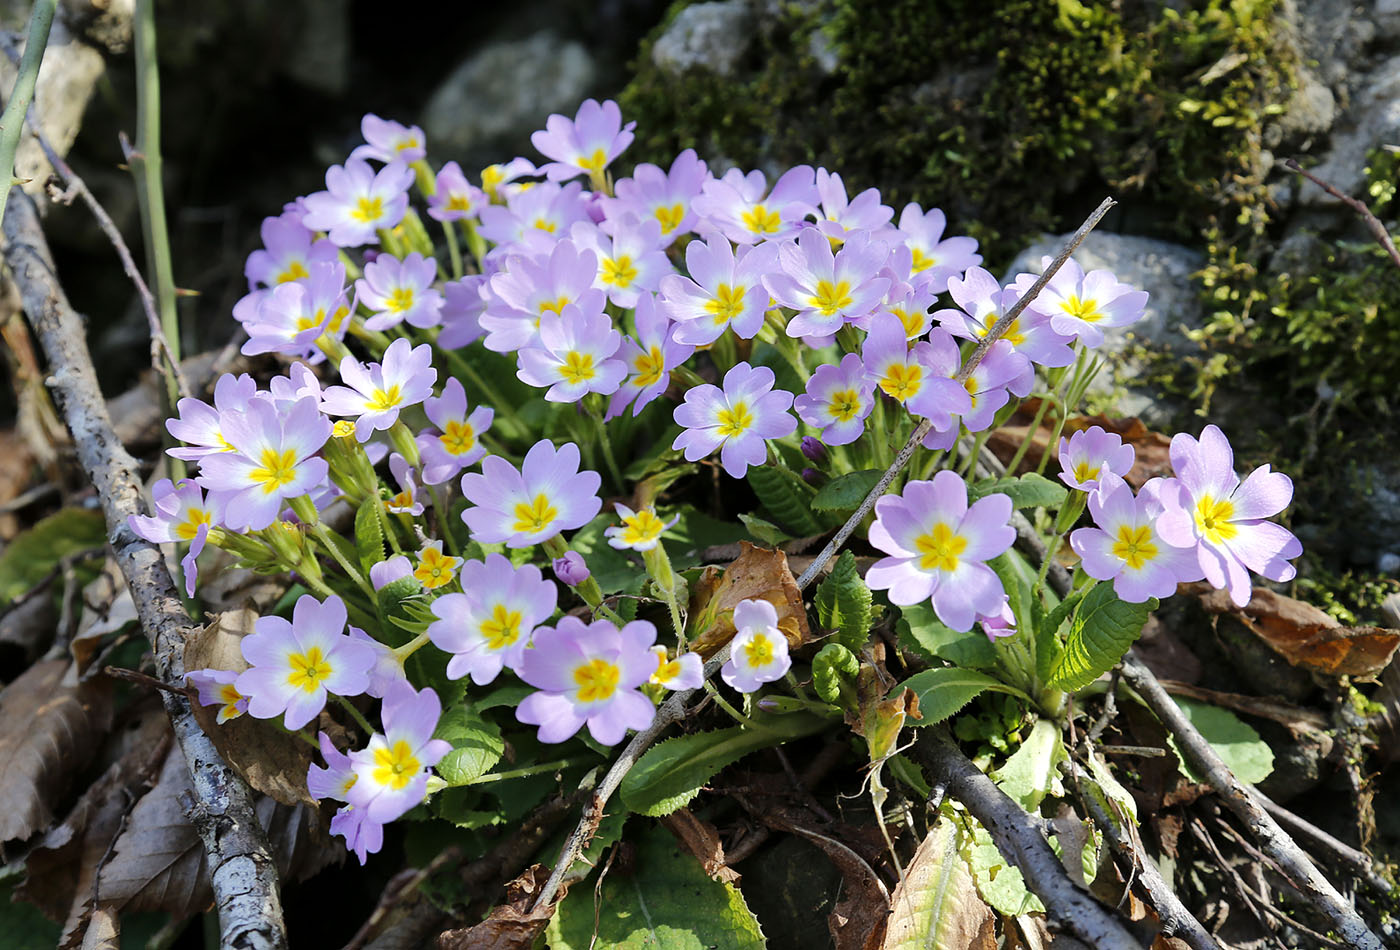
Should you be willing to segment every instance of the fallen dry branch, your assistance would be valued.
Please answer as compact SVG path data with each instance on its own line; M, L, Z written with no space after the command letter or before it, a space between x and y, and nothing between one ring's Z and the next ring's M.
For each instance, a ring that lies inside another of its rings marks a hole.
M183 644L193 630L158 547L135 536L128 526L128 516L141 512L138 464L115 437L85 341L85 329L59 284L33 201L21 192L12 195L4 217L4 257L50 367L48 382L61 408L82 467L95 486L106 518L112 550L131 590L141 624L151 644L158 676L167 684L183 683ZM223 948L285 948L286 940L276 871L265 835L255 815L251 790L223 761L192 715L188 698L174 691L161 691L163 701L191 774L196 800L190 816L207 853L213 890L219 911Z
M1129 651L1122 664L1122 678L1138 693L1176 740L1190 766L1205 779L1226 805L1248 828L1263 850L1289 877L1302 894L1330 921L1347 944L1367 950L1380 950L1382 944L1350 905L1254 796L1249 788L1237 779L1210 745L1190 723L1150 670Z

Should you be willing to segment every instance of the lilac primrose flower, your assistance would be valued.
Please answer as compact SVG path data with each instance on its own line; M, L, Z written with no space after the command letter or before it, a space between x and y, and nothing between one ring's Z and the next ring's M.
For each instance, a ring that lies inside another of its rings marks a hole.
M901 212L897 229L912 252L912 270L919 283L937 293L942 293L947 287L950 278L964 274L969 269L982 263L982 256L976 253L978 245L975 239L968 237L943 238L947 218L940 209L934 208L925 213L917 203L909 202Z
M520 178L537 174L537 170L533 162L522 157L517 157L504 164L492 164L483 169L481 173L482 189L491 201L505 200L526 186L512 184Z
M339 835L346 839L346 847L356 855L362 866L365 864L369 853L378 853L383 845L383 824L374 822L369 819L364 809L347 804L336 812L329 824L329 833L333 836Z
M434 193L428 197L428 215L438 221L447 222L476 218L489 199L483 191L469 183L457 162L449 160L437 173Z
M379 591L389 584L395 581L412 576L413 568L407 557L403 555L398 555L372 565L369 570L369 579L375 591Z
M737 257L725 237L713 233L707 240L691 242L685 249L689 276L669 275L661 279L659 305L662 312L678 323L674 336L679 343L702 345L713 343L730 327L741 338L750 339L761 330L770 295L763 285L763 276L776 266L776 252L772 246L741 249Z
M870 543L888 555L868 571L867 583L874 590L888 590L891 602L902 607L931 599L936 614L945 625L959 632L968 631L979 617L998 614L1006 596L1000 579L984 562L1003 553L1015 540L1016 532L1008 523L1013 510L1010 497L995 492L968 506L965 483L953 471L939 471L932 481L910 481L901 495L885 495L875 503L876 519L869 532Z
M477 274L446 283L443 288L444 301L440 316L442 323L436 342L440 349L453 350L463 348L481 337L484 332L478 321L487 304L481 294L489 278L485 275Z
M455 579L457 567L461 562L460 558L442 553L442 541L431 541L424 544L419 553L419 563L413 574L425 590L434 590L449 584Z
M562 557L552 559L551 568L559 581L571 587L575 587L588 579L591 573L582 555L577 552L571 550L565 552Z
M302 221L306 227L327 232L330 240L341 248L378 243L377 230L393 228L401 221L408 206L408 190L414 179L413 169L404 164L389 164L375 173L365 161L351 158L344 166L334 165L326 172L327 190L306 196L307 213Z
M552 161L539 168L551 181L565 181L582 173L600 179L604 169L631 144L636 123L630 122L623 126L619 107L615 101L607 100L600 104L592 98L583 101L573 121L560 114L553 114L546 120L546 129L532 133L531 141L535 148Z
M412 517L417 517L423 513L424 507L417 497L417 487L412 468L406 459L396 451L389 455L389 470L401 490L397 493L384 501L386 510L394 514L406 514Z
M1167 544L1194 548L1206 580L1218 589L1228 588L1231 599L1237 606L1245 606L1251 598L1250 570L1274 581L1289 581L1296 575L1296 568L1287 562L1302 553L1302 545L1289 530L1266 520L1286 508L1292 499L1292 482L1286 474L1272 471L1268 464L1257 467L1242 482L1234 472L1232 446L1218 427L1207 425L1198 441L1181 432L1173 437L1170 450L1175 486L1165 486L1159 494L1165 508L1155 527Z
M364 277L356 282L358 298L374 314L364 322L367 329L378 331L386 330L405 322L414 327L423 328L437 326L444 297L432 285L437 275L437 263L414 251L401 260L390 255L382 255L364 267Z
M240 350L245 356L273 352L304 359L314 364L325 360L325 354L315 345L324 333L338 339L344 336L353 304L347 298L345 292L345 269L339 262L319 263L311 264L311 272L306 278L281 284L263 293L252 315L236 305L234 315L241 318L249 337Z
M748 599L738 602L733 611L733 621L737 631L730 644L730 658L721 669L721 676L726 684L742 693L753 693L764 683L780 680L788 671L791 665L786 637L778 628L776 608L768 600Z
M877 311L892 314L899 319L904 328L906 337L910 341L916 341L928 333L932 325L930 310L938 296L926 286L917 288L908 283L894 279L895 270L888 265L880 273L892 281L890 289L877 307ZM907 259L909 249L900 245L891 254L891 258ZM868 320L855 320L856 325L868 330Z
M766 179L761 171L753 170L746 175L738 169L732 169L720 179L710 179L704 183L701 194L692 203L695 212L705 219L701 226L717 229L736 244L754 244L767 240L779 240L795 233L808 215L817 215L816 203L820 200L815 185L815 174L811 166L803 165L785 171L768 193Z
M312 798L348 801L352 796L352 791L358 780L350 758L336 749L324 732L317 734L326 767L311 764L308 769L307 786ZM345 836L347 848L354 852L362 865L366 862L368 853L377 853L383 844L383 825L369 820L364 809L348 804L337 811L330 824L330 834Z
M1132 444L1124 444L1120 436L1108 432L1098 425L1073 433L1068 439L1060 438L1058 456L1061 468L1060 479L1072 488L1087 492L1099 489L1104 474L1109 473L1120 478L1125 478L1135 462L1135 452Z
M588 314L602 314L606 299L603 293L593 287L597 271L597 257L593 251L581 248L566 238L558 242L546 257L512 256L507 259L505 269L490 278L485 310L479 318L480 326L488 333L483 345L497 352L512 352L538 341L541 318L547 314L559 315L569 304Z
M366 143L355 148L350 155L350 159L373 159L387 164L398 163L406 165L426 157L425 139L422 129L416 126L407 127L396 121L383 119L371 113L364 116L361 122L361 131Z
M574 224L571 235L576 245L591 250L597 255L599 268L593 286L606 294L611 302L624 309L633 309L642 293L656 290L662 277L675 272L662 246L660 226L655 220L639 221L633 217L624 220L610 219L601 228L580 224Z
M441 715L441 700L430 687L417 692L405 681L393 688L384 699L381 712L385 733L372 735L366 748L349 755L357 779L350 791L353 806L364 809L368 821L382 824L395 820L423 801L427 786L427 769L437 764L452 748L447 741L432 738Z
M893 217L893 209L881 203L878 189L868 188L850 201L840 175L819 167L816 171L816 188L820 202L820 215L815 229L836 243L841 243L851 231L875 231L885 228Z
M1071 258L1058 271L1028 308L1047 315L1053 330L1059 334L1078 338L1086 347L1097 347L1104 342L1104 327L1122 327L1137 322L1144 314L1149 295L1117 281L1111 272L1102 269L1086 272ZM1019 274L1012 286L1018 296L1028 291L1038 277L1032 274ZM1042 271L1050 264L1049 256L1042 258Z
M1015 615L1010 606L1009 599L1004 600L998 613L991 615L982 615L978 621L982 628L984 633L993 644L999 639L1015 636L1017 632Z
M652 701L639 690L658 668L652 650L656 635L655 627L648 621L634 621L619 629L606 619L587 624L573 616L563 616L556 627L543 627L535 632L534 648L526 651L516 671L521 680L541 690L523 699L516 712L520 722L539 726L539 741L546 743L559 743L572 736L586 723L593 738L604 745L615 745L631 729L642 730L652 723L655 711Z
M671 371L687 360L694 351L694 346L673 340L673 324L660 310L653 294L645 293L639 297L633 314L637 338L623 337L618 356L628 367L628 375L620 384L610 400L606 420L620 416L630 403L635 417L645 406L664 393L669 385Z
M262 616L255 621L255 632L243 638L239 646L251 667L239 675L235 683L239 692L249 697L248 711L254 718L266 719L285 714L285 727L296 731L312 720L324 707L328 693L351 697L365 692L376 658L373 648L345 634L347 613L343 600L332 594L323 604L310 594L300 597L294 607L292 622L277 616Z
M530 385L546 389L545 400L556 402L577 402L591 391L611 396L627 373L627 364L612 357L621 344L621 334L612 328L612 320L604 312L586 313L570 303L558 315L546 314L540 318L538 343L517 350L518 378Z
M403 660L391 647L376 640L360 628L349 626L349 635L352 639L369 645L375 653L375 662L369 671L369 683L365 692L372 697L383 699L396 684L406 682L406 675L403 664Z
M777 248L781 271L764 274L762 283L778 304L798 311L785 328L788 336L809 339L833 334L846 323L870 314L883 298L891 282L886 278L877 276L888 254L888 245L871 240L867 232L849 232L840 251L833 255L830 240L816 229L805 229L794 243L784 243Z
M954 426L954 417L971 410L971 398L963 386L951 378L959 370L960 358L956 343L946 331L938 328L931 331L928 340L909 345L902 322L895 316L882 313L874 316L862 348L861 357L870 380L889 396L908 407L911 412L929 418L936 429L943 430Z
M481 405L468 412L468 404L462 382L450 377L444 385L441 396L430 396L423 402L428 419L438 428L426 430L416 438L422 460L422 478L427 485L438 485L448 481L483 457L487 450L480 440L482 435L491 428L495 410Z
M866 373L863 361L857 354L846 354L838 366L827 364L819 366L808 382L806 392L796 397L795 408L804 422L815 428L821 428L821 439L831 445L843 445L853 442L864 432L865 420L874 408L874 383Z
M1116 475L1100 475L1098 490L1089 494L1088 507L1097 527L1076 529L1070 536L1071 547L1081 558L1084 572L1101 581L1113 580L1115 592L1122 601L1137 603L1173 595L1179 582L1200 580L1203 575L1193 545L1183 547L1170 545L1157 533L1156 522L1164 507L1158 494L1167 484L1165 480L1156 478L1148 481L1135 499L1130 487Z
M668 652L665 646L657 645L651 648L656 657L656 669L649 679L650 683L674 691L699 688L704 682L703 660L698 653L687 652L668 660Z
M991 426L997 413L1009 400L1008 389L1025 374L1029 367L1026 357L1005 340L997 340L986 352L983 359L962 383L971 398L971 408L962 417L962 425L970 432L979 432Z
M577 445L568 443L556 449L549 440L540 440L527 453L519 471L503 459L490 454L482 460L482 472L464 474L461 485L462 493L471 504L461 515L475 541L482 544L506 543L508 547L517 548L542 543L562 531L582 527L598 513L602 503L597 493L602 481L598 472L578 470L580 455Z
M510 195L505 206L491 205L482 208L479 229L481 236L498 245L489 257L508 253L529 234L541 235L552 238L567 233L575 222L591 220L583 203L581 183L571 182L562 186L553 182L544 182Z
M663 533L678 522L679 514L668 521L663 521L650 506L636 511L620 503L614 503L615 511L622 520L622 525L607 527L604 532L610 546L619 550L647 551L656 548Z
M190 546L181 562L187 596L193 597L197 578L196 559L204 548L210 529L222 525L224 518L222 499L215 495L206 500L201 489L193 480L183 479L177 484L162 478L152 488L153 517L135 515L129 516L129 526L138 536L154 543L188 542Z
M170 434L188 446L184 448L170 448L167 453L173 457L187 461L199 461L208 456L234 450L223 434L223 422L228 414L245 410L257 392L257 382L248 374L234 375L225 373L215 383L213 406L191 397L182 398L176 403L177 417L166 420L166 427Z
M248 699L234 685L239 673L235 671L210 669L203 669L186 673L186 682L196 689L198 702L202 705L220 706L216 719L217 724L221 725L228 720L241 716L247 711Z
M446 672L454 680L468 674L478 686L492 682L504 668L516 669L537 628L551 616L557 604L558 590L533 564L514 568L506 557L493 552L481 560L468 560L461 566L462 593L448 593L430 605L436 620L426 629L432 643L451 655Z
M609 220L620 219L632 214L643 220L655 220L660 224L663 246L668 246L680 235L690 230L696 220L690 204L701 192L705 182L711 178L705 162L698 158L693 148L681 152L672 163L668 172L662 172L658 166L647 163L636 166L631 178L620 179L615 183L616 198L603 196L602 204Z
M259 530L276 521L286 499L295 498L317 489L326 479L328 468L326 460L314 456L330 435L332 423L321 414L313 398L304 398L283 413L267 399L251 399L245 411L222 414L222 430L233 451L204 457L198 484L219 494L229 528Z
M259 285L270 287L309 277L313 263L330 263L337 259L338 249L329 239L314 239L314 233L302 224L299 215L284 215L267 217L262 221L261 232L264 248L253 251L246 261L245 272L250 288Z
M983 339L1019 295L1014 291L1004 290L989 272L979 267L972 267L963 278L953 277L948 280L948 290L961 309L944 309L935 312L931 317L958 337L971 340ZM1058 334L1051 327L1047 317L1027 309L1016 318L1001 337L1032 362L1049 367L1068 366L1074 362L1074 353L1069 346L1069 339ZM1023 397L1029 394L1034 381L1033 368L1027 365L1011 387L1012 392Z
M672 449L683 449L687 461L696 461L720 450L721 464L732 478L742 478L750 465L762 465L767 455L766 439L784 437L796 430L797 422L788 412L793 400L792 394L782 390L772 391L775 381L774 371L766 367L753 368L746 362L740 362L728 371L723 380L723 389L706 383L686 391L684 404L674 410L674 420L686 428L673 442Z
M330 415L355 416L355 433L358 441L366 443L374 431L388 429L395 423L401 410L423 401L431 394L438 373L432 366L432 347L426 343L414 348L408 339L398 338L385 349L382 363L361 364L351 355L342 359L339 369L342 380L349 385L327 387L322 398L322 410Z

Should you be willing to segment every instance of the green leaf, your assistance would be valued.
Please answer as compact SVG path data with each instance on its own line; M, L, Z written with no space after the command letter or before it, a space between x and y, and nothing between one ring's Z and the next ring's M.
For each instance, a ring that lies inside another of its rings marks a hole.
M1007 862L993 842L989 833L974 818L968 818L973 832L966 855L979 893L994 909L1006 916L1043 912L1045 908L1026 886L1020 870Z
M1252 784L1262 781L1273 771L1274 759L1272 751L1255 730L1231 711L1209 704L1183 698L1172 697L1176 704L1240 781ZM1169 737L1170 744L1179 761L1182 772L1195 783L1204 781L1188 765L1174 737Z
M788 534L776 525L755 515L740 512L738 516L752 538L764 544L776 547L785 542L793 540L792 536Z
M94 509L66 508L44 518L9 542L0 556L0 605L7 604L28 591L50 574L64 557L86 549L102 547L106 539L105 521L101 512Z
M813 536L822 532L823 526L812 512L811 501L816 491L797 474L784 468L768 465L749 467L746 478L764 507L773 517L779 526L799 537Z
M701 553L708 547L735 543L748 537L748 533L734 522L717 519L689 505L673 508L672 514L679 517L677 523L663 535L667 550L674 570L682 571L701 564Z
M652 825L636 841L636 863L629 873L611 872L596 885L572 887L548 925L546 937L550 950L760 950L766 945L759 923L734 885L711 880L697 860L677 844L674 837L662 827Z
M504 751L504 742L497 726L467 706L455 706L444 712L433 737L449 742L454 748L436 765L435 770L449 786L467 785L484 775L500 761Z
M370 497L364 500L356 513L354 523L354 539L359 561L367 577L372 566L383 561L385 553L385 539L382 522L379 516L379 506L383 504L378 498Z
M1005 692L1029 701L1023 693L984 673L954 667L928 670L916 674L895 687L895 692L908 687L918 695L921 719L909 720L905 725L922 726L941 722L960 710L978 695L987 690Z
M848 550L841 554L830 573L819 586L814 599L819 621L823 626L836 632L836 641L854 651L858 649L867 641L871 624L872 593L859 574L854 555Z
M862 470L839 476L821 487L811 501L812 508L821 511L849 512L856 510L884 474L882 470Z
M1027 473L1019 477L1006 477L981 481L969 487L969 501L971 502L995 493L1007 494L1016 509L1040 507L1057 508L1065 502L1069 491L1063 484L1035 473Z
M942 659L966 669L990 669L996 666L997 660L995 649L986 636L975 631L961 632L954 631L939 621L930 604L924 602L899 608L902 615L897 627L900 645L930 659Z
M1137 604L1127 603L1118 598L1111 584L1100 583L1086 594L1076 610L1063 650L1055 659L1051 667L1048 680L1048 685L1068 691L1081 689L1117 664L1139 635L1150 613L1158 604L1156 599Z
M610 507L606 512L600 513L573 535L569 546L584 557L593 576L606 596L619 593L638 594L646 578L646 573L624 553L611 547L604 533L607 528L618 523L618 519ZM528 554L529 549L517 549Z
M1046 797L1062 797L1064 793L1057 763L1069 759L1061 737L1059 725L1047 719L1040 719L1033 726L1030 734L1018 749L1007 760L1000 769L990 774L1000 788L1029 811L1034 812Z
M829 703L840 705L842 697L841 685L843 680L854 680L859 670L859 661L849 649L839 643L827 643L812 661L813 688L821 699Z
M977 898L973 876L959 848L961 836L954 822L943 820L935 824L918 848L891 900L891 912L881 950L961 950L981 943L976 939L984 927L990 927L992 916L985 904Z
M788 740L820 731L828 725L827 720L811 715L768 716L758 721L768 728L760 730L740 726L672 738L655 745L641 757L619 786L622 803L631 811L654 817L666 815L690 802L706 782L721 770L752 751L782 744Z

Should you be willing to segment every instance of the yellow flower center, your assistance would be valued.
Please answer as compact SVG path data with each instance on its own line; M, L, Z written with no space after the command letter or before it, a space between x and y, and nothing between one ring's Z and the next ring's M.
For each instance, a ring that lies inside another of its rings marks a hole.
M406 490L400 492L389 499L385 503L387 508L394 509L403 509L410 508L413 503L413 496Z
M207 510L199 509L191 509L188 514L187 520L176 527L176 532L178 540L191 541L198 533L199 528L203 525L212 524L212 516Z
M504 604L497 603L490 616L481 623L481 632L491 650L498 651L515 643L521 635L522 614L518 611L509 610Z
M375 411L387 411L399 405L402 399L401 388L397 383L385 389L376 387L366 404L368 409Z
M530 502L521 502L516 505L515 510L516 521L512 529L519 533L536 533L544 531L558 516L558 510L551 505L546 495L541 492Z
M354 210L350 212L350 217L365 224L376 221L384 214L383 202L381 198L360 197Z
M843 280L834 284L830 281L823 279L818 282L815 294L808 298L809 305L819 311L825 316L829 317L846 308L850 307L852 302L850 282Z
M682 203L677 203L669 206L658 206L654 211L654 215L660 224L663 234L668 234L678 228L684 218L686 210Z
M894 307L889 311L900 319L907 339L913 339L922 334L924 313L899 307Z
M779 212L775 210L769 210L764 204L758 204L741 215L741 221L745 228L754 233L762 235L775 233L781 228L781 220Z
M951 572L957 569L959 555L968 547L968 539L955 533L948 524L940 522L934 526L932 532L918 537L915 541L916 550L920 552L919 567L924 571L937 570Z
M261 466L249 473L249 477L254 483L262 485L265 493L270 494L294 479L296 474L295 469L296 456L293 450L278 451L272 448L265 448L260 458Z
M629 545L653 542L659 537L666 527L665 523L650 509L643 509L630 518L623 518L624 530L620 533L621 540Z
M1198 530L1212 543L1219 544L1234 538L1238 532L1237 527L1232 523L1233 503L1227 499L1216 499L1210 495L1204 495L1198 500L1194 513L1194 519Z
M638 276L638 271L630 256L623 255L613 259L606 258L602 259L600 278L605 284L623 289L631 286Z
M828 412L832 417L841 422L846 422L853 418L861 409L859 393L854 388L833 393L829 401Z
M396 143L395 148L395 152L402 152L410 149L420 147L416 136L410 136Z
M245 698L236 688L233 684L221 684L219 691L219 699L222 705L218 716L225 721L242 715L241 711L237 708L237 704Z
M640 389L654 384L660 380L665 368L665 362L661 347L653 345L649 352L638 355L634 361L634 367L636 374L635 383Z
M475 447L476 441L473 427L465 421L449 420L445 427L445 431L439 436L439 440L445 451L452 455L462 455L471 451Z
M774 647L772 639L765 633L757 633L744 645L744 653L747 664L752 667L761 667L772 663L774 658Z
M1078 482L1082 484L1097 477L1099 469L1093 468L1087 460L1081 460L1074 465L1072 473L1073 478Z
M596 173L601 171L607 163L607 158L606 151L601 147L595 149L592 153L586 156L582 156L577 159L578 166L590 173Z
M584 383L596 377L597 371L592 354L570 351L559 371L562 378L565 382L575 385Z
M879 382L880 388L889 395L902 403L916 394L921 390L923 373L919 366L897 363L891 365Z
M219 451L226 452L234 452L238 450L230 443L226 439L221 432L215 432L214 436L219 447Z
M435 548L427 547L421 552L419 566L414 570L414 576L421 582L425 589L434 589L452 582L459 558L444 555Z
M937 258L916 247L912 249L912 264L911 268L913 273L918 273L938 263Z
M584 703L604 701L610 698L616 690L620 677L620 670L617 665L596 657L587 663L575 668L573 675L575 681L578 685L578 701Z
M1024 343L1026 338L1020 327L1019 318L1013 321L1001 338L1010 342L1013 346L1018 347ZM984 325L978 335L985 338L1000 317L997 313L989 313L984 318Z
M411 309L414 303L415 296L412 288L402 287L396 289L387 297L386 308L389 312L401 313Z
M355 427L354 423L348 420L339 420L334 423L332 432L333 436L340 438L347 438L355 435Z
M288 659L291 670L288 676L288 684L294 688L299 688L308 693L315 692L332 673L332 668L326 659L319 646L313 646L304 653L292 654Z
M651 678L651 682L661 685L671 681L681 674L681 666L679 659L673 660L668 660L664 649L657 651L658 666Z
M566 295L562 295L553 299L545 299L540 302L538 306L538 311L541 316L548 312L559 314L565 306L569 305L573 301Z
M705 303L705 310L713 316L715 326L724 325L739 316L743 308L746 289L744 285L732 286L726 283L721 283L718 287L713 298Z
M551 234L557 230L557 223L542 216L536 218L533 223L533 227Z
M387 786L396 791L403 790L421 770L422 766L407 741L400 739L391 746L375 749L374 760L373 779L378 785Z
M728 438L740 436L753 425L755 418L745 402L741 402L719 411L716 416L719 434L724 437Z
M1063 305L1063 312L1070 316L1074 317L1089 323L1096 323L1106 316L1098 309L1098 304L1096 299L1081 300L1078 296L1071 296L1066 299Z
M503 183L505 178L505 172L504 167L498 164L492 164L481 171L481 178L483 190L493 197L499 185Z
M286 268L276 279L276 283L284 283L309 277L309 273L302 261L295 259L288 263Z
M323 308L317 310L313 316L307 316L304 314L298 317L295 325L298 332L307 330L320 325L325 320L325 312Z
M466 212L472 210L472 202L469 194L461 192L450 193L445 203L445 210Z
M1151 528L1145 525L1135 528L1124 524L1119 527L1117 539L1112 548L1112 553L1123 560L1128 568L1138 570L1147 562L1155 558L1158 553L1157 546L1151 542Z
M327 326L327 330L333 333L338 333L349 315L349 308L345 306L341 306L333 313Z

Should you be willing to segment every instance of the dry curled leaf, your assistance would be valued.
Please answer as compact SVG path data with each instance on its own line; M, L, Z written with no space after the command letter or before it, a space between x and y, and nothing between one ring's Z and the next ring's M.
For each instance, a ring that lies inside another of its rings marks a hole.
M81 950L120 950L120 921L116 915L106 909L100 909L94 912L81 942Z
M708 875L715 880L733 884L738 882L741 875L728 866L720 837L715 826L696 817L689 809L681 808L659 820L701 864Z
M437 950L528 950L544 931L554 913L555 904L533 910L529 907L548 876L548 870L541 865L533 865L507 885L505 902L491 910L486 919L471 927L441 933L436 942Z
M724 571L717 584L713 574L707 571L698 584L690 606L696 636L691 645L695 651L707 657L722 648L736 633L731 614L735 605L746 599L766 600L773 604L777 612L779 628L794 648L810 640L811 635L801 594L784 552L760 548L747 542L740 542L741 554Z
M53 822L52 807L66 794L75 774L86 765L111 721L111 683L104 681L77 683L66 657L37 663L0 691L0 842L24 838Z

